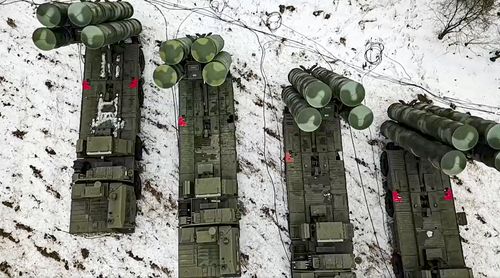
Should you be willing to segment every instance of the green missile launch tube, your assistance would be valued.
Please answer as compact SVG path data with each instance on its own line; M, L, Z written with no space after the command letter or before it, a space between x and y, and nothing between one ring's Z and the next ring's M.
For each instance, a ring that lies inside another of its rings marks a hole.
M56 27L60 27L65 26L68 22L68 11L69 3L53 2L50 3L46 3L42 4L37 8L36 12L36 16L39 22L43 25L50 28Z
M447 108L443 108L438 106L430 105L423 103L419 103L414 106L414 108L427 111L446 118L466 124L470 125L476 128L479 133L481 142L488 145L492 148L496 150L500 150L500 123L463 113Z
M472 155L473 159L481 162L490 167L494 168L499 171L500 171L500 150L495 150L485 144L480 144L474 148L472 152Z
M388 114L390 118L436 139L457 149L463 151L471 150L478 142L479 138L479 133L473 126L461 123L441 116L398 103L393 103L388 109Z
M317 108L321 108L327 105L330 101L332 96L332 92L330 87L326 84L320 80L311 75L299 68L295 68L290 71L288 75L288 79L293 86L304 98L312 107Z
M373 113L371 109L364 105L359 105L355 107L348 107L344 110L340 112L341 117L353 128L357 130L362 130L367 128L373 123L374 117Z
M295 90L292 86L288 86L283 89L282 94L282 98L288 108L294 119L299 128L300 129L305 132L312 132L319 128L320 124L321 126L322 118L321 113L316 109L310 106L307 101L303 99L300 93Z
M328 84L332 91L334 97L342 102L344 105L352 107L359 105L364 100L365 96L365 91L363 85L359 83L348 78L321 67L317 67L312 70L312 75L327 84Z
M160 49L160 56L163 61L168 65L172 65L177 64L187 58L191 51L192 40L187 37L179 38L165 41L161 44Z
M203 68L202 73L203 80L210 86L219 86L224 83L229 71L232 60L231 56L228 52L222 51L216 55L214 59Z
M134 19L128 19L126 20L107 23L93 26L95 25L88 26L83 29L81 33L81 40L87 47L91 49L95 49L100 48L106 45L118 42L126 39L132 36L138 35L142 30L142 25L138 20Z
M116 2L78 2L70 5L68 11L68 17L73 24L80 27L84 27L90 25L94 25L102 23L123 20L132 17L134 11L133 7L130 3L122 1Z
M154 83L159 87L165 89L171 88L180 81L184 75L183 68L179 65L161 65L156 68L153 74Z
M418 133L403 127L392 121L385 121L381 127L381 132L384 136L405 149L411 152L416 156L430 161L433 166L443 171L447 175L456 175L462 172L465 168L467 163L465 155L461 151L455 150L448 146L444 145L437 141L431 141L422 136Z
M194 41L191 47L191 55L197 62L202 63L207 63L213 60L218 53L222 50L224 46L224 42L223 38L219 35L210 35L208 36L199 38Z
M43 28L38 28L34 31L32 35L32 39L35 45L40 49L46 51L50 50L71 44L76 42L73 36L72 32L70 28L63 27L51 28L41 27Z

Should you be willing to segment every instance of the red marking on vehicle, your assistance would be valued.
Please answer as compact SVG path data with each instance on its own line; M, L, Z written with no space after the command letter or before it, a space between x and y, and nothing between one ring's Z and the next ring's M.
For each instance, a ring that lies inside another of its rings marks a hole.
M139 83L139 79L135 78L133 78L129 85L130 90L131 89L134 89L138 87Z
M294 159L290 152L286 152L285 155L285 162L288 163L293 163L294 161Z
M178 125L182 127L183 127L187 126L187 122L186 122L184 117L182 116L180 116L178 120Z
M452 201L453 199L453 193L451 188L447 188L445 191L444 198L444 200L448 201Z
M90 85L89 81L88 80L84 80L82 84L83 86L83 90L91 90L92 88Z
M399 203L403 202L403 199L397 191L393 191L392 194L393 203L394 202Z

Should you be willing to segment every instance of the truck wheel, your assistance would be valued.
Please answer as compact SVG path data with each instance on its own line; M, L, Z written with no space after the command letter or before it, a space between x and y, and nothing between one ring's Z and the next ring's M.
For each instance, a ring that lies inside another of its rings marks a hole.
M140 107L143 107L144 101L144 95L143 84L144 82L142 77L139 81L139 86L138 90L139 102Z
M136 136L135 147L135 156L136 160L142 160L143 156L143 152L142 148L143 146L142 139L138 136Z
M136 196L136 200L139 200L141 198L142 194L142 184L140 176L136 171L134 178L134 191Z
M395 253L394 253L391 260L393 268L394 273L396 277L397 278L404 278L404 274L401 256L399 254Z
M393 142L389 142L390 143L387 143L385 148L387 149L385 150L398 150L402 148L397 147Z
M90 169L90 165L87 161L79 160L75 160L73 166L74 172L80 174L84 174Z
M383 151L380 157L380 166L381 172L384 177L387 177L389 169L388 160L388 155L386 151Z
M385 205L387 214L392 218L394 217L394 205L392 199L392 191L388 190L385 195Z
M140 71L141 75L142 75L145 68L145 59L144 54L142 50L142 48L139 52L139 61Z

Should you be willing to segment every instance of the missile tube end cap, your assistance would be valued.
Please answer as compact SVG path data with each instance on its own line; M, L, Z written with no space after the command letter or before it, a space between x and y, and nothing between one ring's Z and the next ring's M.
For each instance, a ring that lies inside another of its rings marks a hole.
M312 132L316 130L320 127L322 120L322 115L317 109L310 107L304 109L297 114L295 118L295 121L300 129L305 132Z
M499 150L496 154L495 159L495 161L494 165L497 170L500 171L500 152Z
M466 151L471 149L475 147L479 140L479 134L475 128L469 125L464 125L459 127L453 132L452 137L452 146L461 151Z
M489 146L494 149L496 150L500 150L500 124L497 124L488 130L488 131L486 135L486 140Z
M365 92L364 88L360 83L353 81L349 81L340 88L339 97L341 101L341 102L347 106L353 107L358 105L364 100L365 96Z
M51 28L59 26L63 23L64 16L61 14L61 10L56 6L55 6L50 3L44 3L39 6L36 11L36 16L39 22L43 25L47 27Z
M182 43L176 40L169 40L167 41L162 43L160 47L160 56L163 61L168 65L172 65L180 63L184 58L184 54L185 55Z
M47 28L39 28L34 31L34 32L32 36L32 39L34 43L38 48L42 50L47 51L51 50L55 48L57 43L57 39L54 33L51 29Z
M169 65L161 65L156 68L153 74L154 83L159 87L165 89L167 89L172 87L178 82L179 78L177 71Z
M213 58L217 55L217 51L218 51L216 43L211 40L212 39L206 38L198 38L192 45L191 50L191 54L192 56L197 62L202 63L207 63L213 60Z
M330 87L326 84L319 80L308 85L305 89L304 95L306 100L312 107L317 108L321 108L327 105L330 101L332 96L332 92Z
M373 123L374 117L372 110L366 106L362 105L353 108L350 112L347 119L350 126L355 129L360 130L366 129L367 128Z
M226 67L223 63L216 61L214 61L209 63L203 68L202 73L203 80L210 86L216 87L221 85L224 83L227 76L229 70Z
M68 9L68 16L71 22L75 25L79 27L83 27L89 25L92 21L92 16L93 18L92 12L90 8L87 4L86 2L77 2L71 4Z
M96 26L87 26L82 30L81 35L81 40L88 48L93 49L97 49L103 47L105 44L105 35L102 30L98 27Z
M456 150L453 150L448 152L441 158L440 165L441 170L448 176L452 176L456 175L460 173L465 169L467 164L465 155L460 151Z

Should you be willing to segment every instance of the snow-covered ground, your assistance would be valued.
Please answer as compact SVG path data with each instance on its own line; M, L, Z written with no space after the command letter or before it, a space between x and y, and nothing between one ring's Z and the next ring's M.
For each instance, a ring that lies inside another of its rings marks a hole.
M356 271L359 277L392 277L390 262L391 248L387 229L378 159L381 150L378 143L383 140L377 129L387 117L385 111L390 104L401 99L408 101L425 92L416 87L400 85L393 81L401 80L421 85L440 97L461 99L455 103L493 112L474 114L500 122L500 110L472 104L500 106L500 64L489 61L488 53L478 48L472 51L448 47L436 39L438 23L434 18L431 0L334 0L299 0L283 2L248 0L218 0L221 17L232 22L225 22L207 16L211 10L209 1L184 0L178 2L187 7L207 8L192 10L159 8L166 15L168 36L211 32L221 34L226 40L226 50L233 54L233 75L242 81L235 88L237 123L238 157L242 170L238 176L241 200L246 212L241 222L241 247L243 263L243 277L289 277L287 254L288 234L281 231L282 244L274 216L282 227L286 227L286 202L280 162L283 156L279 137L281 133L281 116L280 85L287 83L286 74L292 67L330 64L333 69L363 83L367 91L366 103L376 114L374 125L367 131L353 131L353 141L346 126L343 131L344 153L352 221L355 227L355 255L361 259ZM142 38L146 60L145 79L145 107L142 112L142 138L146 145L143 164L144 196L139 202L136 233L129 235L103 236L88 238L68 234L72 164L79 123L81 84L81 64L78 45L41 53L31 42L32 31L40 25L34 17L35 6L22 2L0 6L0 231L0 276L25 277L146 277L150 276L177 277L177 231L176 208L178 159L172 91L155 89L151 77L156 63L160 62L156 40L164 41L166 28L161 12L147 2L135 0L136 16L144 25ZM500 173L475 162L453 181L457 211L467 212L469 225L461 228L466 264L474 269L475 277L500 277ZM368 42L380 42L385 46L379 66L366 65L365 57ZM264 23L271 12L281 13L283 23L271 32ZM247 26L272 34L254 33L233 20L241 20ZM364 162L357 164L354 147L358 158ZM264 157L264 137L267 163ZM273 209L276 197L276 217Z

